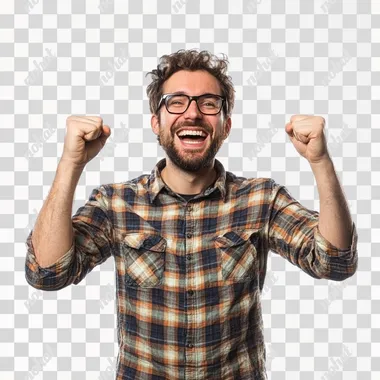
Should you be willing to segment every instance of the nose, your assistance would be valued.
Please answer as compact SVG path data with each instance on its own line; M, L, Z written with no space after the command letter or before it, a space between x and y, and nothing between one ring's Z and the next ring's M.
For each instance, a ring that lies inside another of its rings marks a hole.
M199 110L196 102L193 98L190 103L188 108L184 114L184 118L195 119L200 118L202 117L202 113Z

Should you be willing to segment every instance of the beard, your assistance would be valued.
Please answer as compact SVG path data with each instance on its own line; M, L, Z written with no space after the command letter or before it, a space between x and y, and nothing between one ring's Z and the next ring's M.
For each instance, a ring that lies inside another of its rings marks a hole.
M212 165L214 159L224 140L222 133L216 134L213 138L211 134L213 130L211 126L200 120L193 123L189 122L185 122L174 124L170 133L165 134L161 125L159 125L159 134L157 137L159 144L164 150L169 158L177 167L186 172L197 172ZM184 151L179 149L175 143L176 133L179 129L186 126L196 126L201 128L208 133L208 137L210 140L210 145L200 156L199 153L205 148L195 148L191 150Z

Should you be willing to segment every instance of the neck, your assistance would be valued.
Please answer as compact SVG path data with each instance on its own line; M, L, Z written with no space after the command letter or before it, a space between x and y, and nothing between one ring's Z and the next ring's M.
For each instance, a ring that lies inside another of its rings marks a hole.
M176 193L188 195L201 193L211 185L216 179L217 173L214 167L214 159L212 166L205 168L193 173L184 171L179 168L167 159L166 160L166 166L162 169L161 174L162 179L171 190Z

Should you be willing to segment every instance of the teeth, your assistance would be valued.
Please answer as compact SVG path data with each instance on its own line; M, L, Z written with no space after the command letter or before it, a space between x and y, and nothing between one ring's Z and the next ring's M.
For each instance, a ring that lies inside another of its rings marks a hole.
M201 143L194 141L186 141L186 144L194 144L198 145ZM202 144L204 143L203 141Z
M208 135L206 134L202 131L186 130L181 131L178 135L179 136L191 135L195 135L205 137Z

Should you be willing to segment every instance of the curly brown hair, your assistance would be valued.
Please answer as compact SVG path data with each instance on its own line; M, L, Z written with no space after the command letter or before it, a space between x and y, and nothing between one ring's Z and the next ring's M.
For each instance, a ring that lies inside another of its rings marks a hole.
M222 90L222 95L227 99L223 108L224 116L230 116L234 106L235 92L231 78L227 73L228 61L227 56L223 54L221 59L207 51L187 50L183 49L169 55L165 55L161 56L158 67L145 75L151 74L152 81L147 87L147 93L149 100L150 110L152 114L156 113L162 93L163 84L174 73L181 70L190 70L188 71L204 70L208 72L218 80Z

